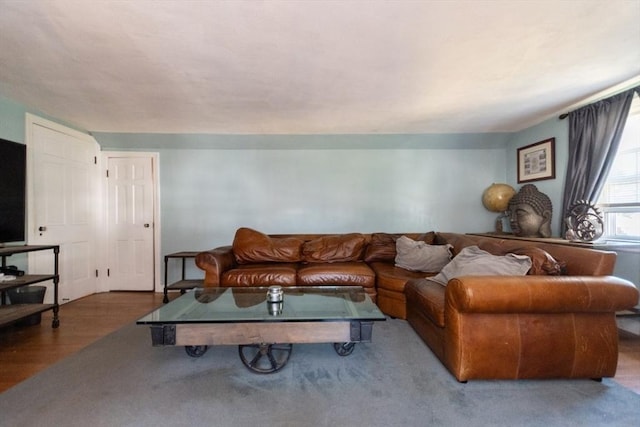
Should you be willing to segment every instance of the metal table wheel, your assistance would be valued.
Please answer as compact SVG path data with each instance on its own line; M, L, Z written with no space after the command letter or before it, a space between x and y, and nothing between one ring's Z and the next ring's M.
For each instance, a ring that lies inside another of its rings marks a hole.
M345 342L343 343L335 343L333 344L334 348L338 355L342 356L346 356L350 355L353 351L355 347L356 342Z
M289 360L292 350L292 344L270 344L260 343L262 344L239 345L238 348L240 359L247 368L253 372L265 374L276 372L283 368Z
M200 357L205 354L208 349L208 346L204 345L200 345L202 346L185 346L185 350L188 355L192 357Z
M293 345L288 343L286 344L268 344L263 343L259 344L238 345L239 356L244 365L251 371L264 374L277 372L283 368L287 363L291 354ZM355 347L356 342L345 342L343 343L334 343L333 345L337 354L341 356L346 356L351 355ZM185 346L186 353L191 357L200 357L207 352L209 346L203 345L197 346Z

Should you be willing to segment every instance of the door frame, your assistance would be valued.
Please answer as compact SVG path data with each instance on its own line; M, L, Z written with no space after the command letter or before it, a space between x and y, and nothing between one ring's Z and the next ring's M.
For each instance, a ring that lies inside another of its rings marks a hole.
M101 222L103 230L108 230L108 182L107 175L108 161L110 157L129 158L135 158L146 157L151 158L152 162L153 192L154 201L153 206L153 255L154 264L153 268L154 280L154 292L162 292L161 276L160 243L161 232L160 209L160 188L159 181L160 177L159 164L159 152L110 151L101 151L101 158L103 205L101 211ZM100 287L102 292L108 292L111 290L106 273L108 266L108 249L111 242L109 240L109 232L104 232L104 240L100 252L103 266L100 270L106 272L102 276L105 280L100 281Z

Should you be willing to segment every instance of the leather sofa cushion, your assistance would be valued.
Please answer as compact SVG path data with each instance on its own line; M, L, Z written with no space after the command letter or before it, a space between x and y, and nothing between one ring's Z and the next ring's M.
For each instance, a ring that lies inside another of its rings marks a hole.
M373 233L365 251L364 260L367 262L381 261L390 262L394 261L396 254L396 240L403 235L400 234Z
M557 260L548 253L542 249L534 247L526 247L522 248L518 248L512 251L512 253L529 256L532 261L532 266L528 273L530 275L561 275L566 274L566 263Z
M233 243L233 251L237 264L243 264L273 262L277 262L292 263L301 261L301 251L303 240L294 237L280 238L273 238L265 234L249 228L239 228L236 232Z
M445 327L445 296L446 288L431 280L425 279L408 281L405 289L405 293L407 300L412 300L418 304L422 309L423 313L434 323L440 327Z
M495 238L444 232L437 232L436 244L451 243L454 247L454 256L465 246L477 245L485 249L489 243L493 246L497 245L509 253L518 248L531 247L536 247L549 253L561 267L562 275L579 276L594 276L613 275L614 271L616 256L615 252L599 250L578 250L574 247L568 245L558 244L551 242L545 244L544 239L538 239L534 242L520 240L500 239Z
M330 235L324 236L305 242L302 247L302 255L303 261L311 263L328 263L358 261L362 259L362 254L366 243L366 239L364 235L359 233L348 233L350 234Z
M377 288L403 293L407 282L412 279L419 279L435 275L435 273L416 272L407 270L385 262L371 262L370 266L376 274Z
M313 263L299 266L297 277L298 285L302 286L306 285L310 286L321 285L336 285L359 286L366 288L375 288L375 274L371 268L366 264L362 262L344 262L342 263L329 263L325 264L317 263Z
M441 245L442 244L450 244L453 246L453 250L452 250L454 257L464 248L468 246L478 245L477 239L473 237L462 234L452 233L438 232L436 235L435 244Z
M422 241L428 244L433 244L436 236L435 232L427 232L429 233L417 234L400 234L378 233L372 233L371 238L364 255L364 260L367 262L381 261L393 263L397 254L396 247L396 240L403 235L417 241Z
M225 271L222 275L221 286L239 286L250 287L276 285L287 286L296 286L297 264L281 263L255 263L257 264L240 265L235 268Z

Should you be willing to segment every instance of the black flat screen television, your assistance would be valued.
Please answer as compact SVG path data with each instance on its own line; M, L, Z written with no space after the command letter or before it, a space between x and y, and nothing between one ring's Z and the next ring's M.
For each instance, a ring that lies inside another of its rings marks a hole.
M0 244L14 242L20 242L25 241L26 217L26 145L2 139L0 139Z

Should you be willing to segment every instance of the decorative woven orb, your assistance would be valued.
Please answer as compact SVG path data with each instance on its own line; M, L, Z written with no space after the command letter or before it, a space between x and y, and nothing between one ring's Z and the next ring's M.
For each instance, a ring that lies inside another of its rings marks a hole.
M594 241L600 238L604 232L604 224L602 215L597 207L591 202L584 200L579 200L570 206L568 211L569 215L566 217L565 222L568 228L566 236L568 240L576 240L586 242Z
M507 210L509 201L516 193L515 189L509 185L500 183L494 183L483 192L482 198L482 202L485 208L493 212L504 212Z

